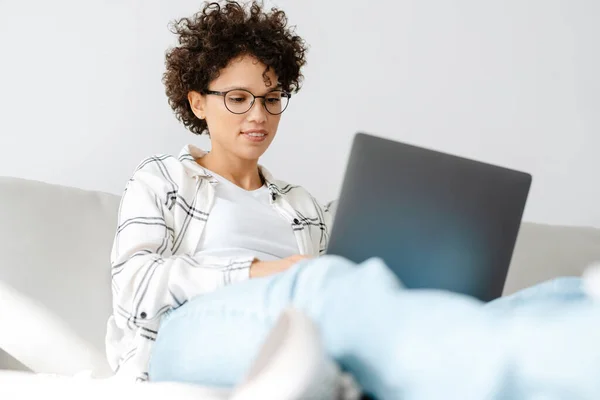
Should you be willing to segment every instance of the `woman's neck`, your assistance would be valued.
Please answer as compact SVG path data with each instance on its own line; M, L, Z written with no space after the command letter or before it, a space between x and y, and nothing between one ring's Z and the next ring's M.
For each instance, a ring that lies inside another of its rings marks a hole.
M254 190L260 188L264 183L259 171L258 164L258 160L244 160L234 156L222 153L214 149L206 155L196 160L198 164L219 175L246 190Z

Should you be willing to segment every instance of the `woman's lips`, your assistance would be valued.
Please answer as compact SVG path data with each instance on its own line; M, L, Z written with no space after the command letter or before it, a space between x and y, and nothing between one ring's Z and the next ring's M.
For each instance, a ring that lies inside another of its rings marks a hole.
M247 139L253 142L261 142L265 140L267 136L267 132L264 130L247 130L240 133Z

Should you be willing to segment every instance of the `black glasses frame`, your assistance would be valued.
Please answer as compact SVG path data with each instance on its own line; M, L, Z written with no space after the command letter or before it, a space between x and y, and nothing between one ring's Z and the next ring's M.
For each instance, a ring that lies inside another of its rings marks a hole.
M291 93L281 90L275 90L269 93L277 92L281 92L282 97L287 97L288 101L282 111L278 113L274 113L269 110L266 105L266 96L269 94L262 96L256 96L248 90L244 89L232 89L227 91L218 91L208 90L204 91L204 94L209 95L213 95L222 96L224 104L227 110L234 114L240 115L248 112L254 105L256 99L262 99L263 106L268 113L272 115L280 115L286 110L288 105L291 98ZM227 105L226 98L227 94L234 91L243 91L251 95L253 99L247 111L241 112L235 112L230 109Z

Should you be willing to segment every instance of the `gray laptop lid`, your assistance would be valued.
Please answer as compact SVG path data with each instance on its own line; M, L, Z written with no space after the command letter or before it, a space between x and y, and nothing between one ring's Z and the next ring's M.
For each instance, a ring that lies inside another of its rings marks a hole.
M521 222L532 179L529 174L360 133L354 139L340 195L327 253L345 257L357 263L372 257L382 258L408 288L429 288L453 291L489 301L501 296Z

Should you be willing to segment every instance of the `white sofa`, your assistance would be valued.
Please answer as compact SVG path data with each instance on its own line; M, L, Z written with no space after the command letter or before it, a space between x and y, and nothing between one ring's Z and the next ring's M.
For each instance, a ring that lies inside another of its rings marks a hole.
M119 201L119 196L15 178L0 178L0 324L18 324L29 328L20 331L21 338L0 332L0 369L22 370L71 375L87 369L97 377L109 376L111 372L104 356L104 342L105 324L111 310L109 259ZM552 226L523 223L505 289L506 294L543 280L562 275L580 275L585 267L600 259L600 229ZM26 315L2 307L2 296L17 301L29 310ZM13 357L1 351L4 343L5 351L10 346ZM7 321L7 312L13 312L12 317L18 321Z

